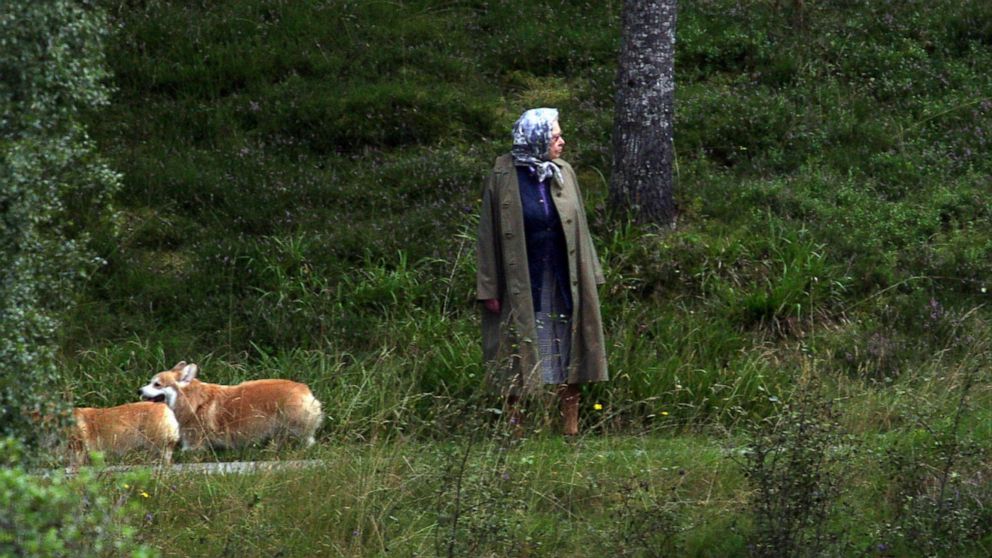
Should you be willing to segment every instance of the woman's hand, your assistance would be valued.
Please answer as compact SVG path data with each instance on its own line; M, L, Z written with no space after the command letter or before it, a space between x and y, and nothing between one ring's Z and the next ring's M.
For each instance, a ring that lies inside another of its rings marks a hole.
M501 310L501 305L499 299L487 299L482 301L485 308L488 311L495 314L499 314Z

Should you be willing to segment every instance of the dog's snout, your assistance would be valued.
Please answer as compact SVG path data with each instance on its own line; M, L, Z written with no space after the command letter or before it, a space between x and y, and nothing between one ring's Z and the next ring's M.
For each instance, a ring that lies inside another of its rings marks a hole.
M142 388L138 388L137 391L138 395L142 395L143 394L143 390Z

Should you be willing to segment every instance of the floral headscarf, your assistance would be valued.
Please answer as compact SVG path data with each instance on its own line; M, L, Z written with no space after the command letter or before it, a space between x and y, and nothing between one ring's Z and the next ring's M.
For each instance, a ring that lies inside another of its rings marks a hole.
M558 110L551 108L538 108L525 111L518 119L513 126L513 144L511 152L515 165L531 167L534 171L538 180L542 181L552 174L559 183L563 181L559 168L547 159L548 151L551 140L553 125L558 119Z

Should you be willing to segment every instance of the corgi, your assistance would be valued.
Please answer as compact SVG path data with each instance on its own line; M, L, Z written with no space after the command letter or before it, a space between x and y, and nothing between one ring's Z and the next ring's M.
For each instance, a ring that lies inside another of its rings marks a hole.
M121 455L136 450L151 450L157 452L163 465L171 464L173 450L180 440L180 426L173 412L167 405L149 402L136 402L108 408L77 407L72 410L74 421L69 438L69 446L73 465L87 464L90 452L97 451L112 455Z
M179 421L181 445L184 450L197 450L205 447L236 448L271 439L300 438L308 447L315 442L314 435L323 420L321 405L307 385L283 379L264 379L244 382L236 385L222 385L203 382L197 379L199 366L182 361L171 369L156 374L149 383L138 390L143 400L157 402L165 402Z

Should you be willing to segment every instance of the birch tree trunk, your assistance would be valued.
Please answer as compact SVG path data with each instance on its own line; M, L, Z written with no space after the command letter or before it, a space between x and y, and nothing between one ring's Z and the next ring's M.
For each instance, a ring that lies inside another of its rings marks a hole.
M622 42L617 81L613 135L613 163L609 199L611 209L617 214L629 214L635 222L673 225L676 213L673 190L674 59L676 13L676 0L624 0L622 19Z

